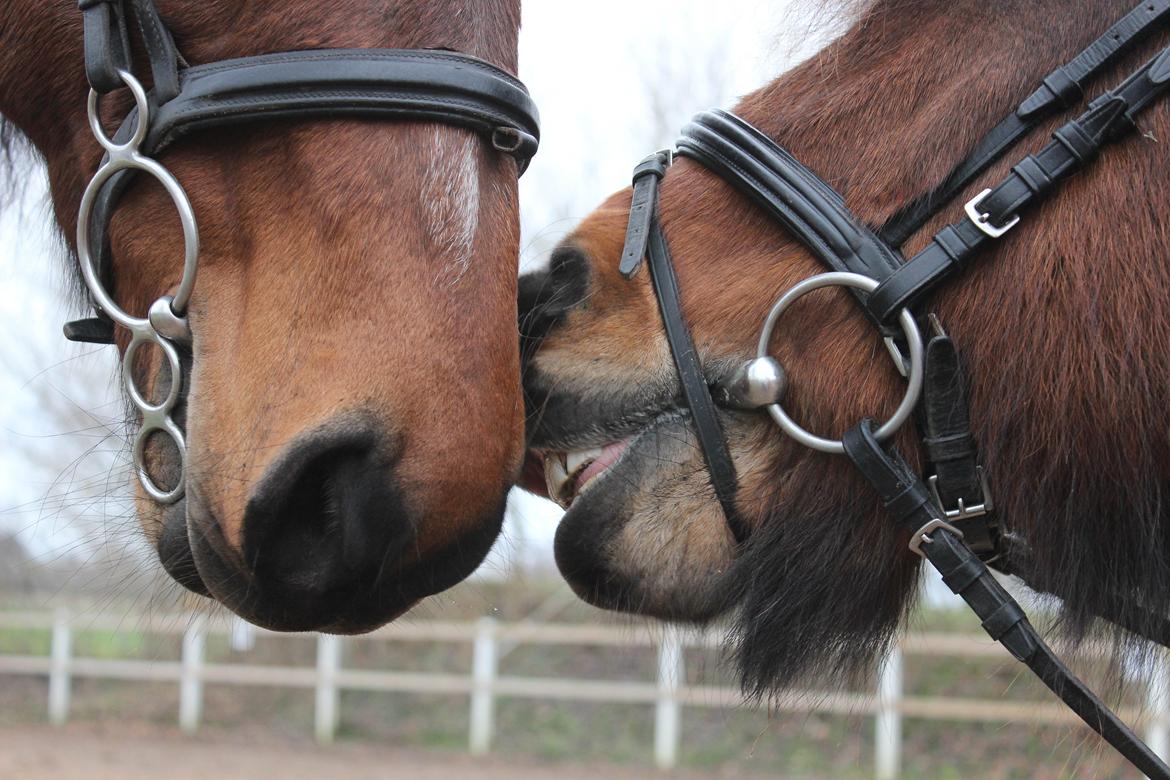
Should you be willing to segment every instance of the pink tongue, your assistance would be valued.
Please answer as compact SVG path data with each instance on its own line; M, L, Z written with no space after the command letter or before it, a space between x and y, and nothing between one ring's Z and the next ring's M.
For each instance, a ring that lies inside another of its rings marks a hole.
M631 440L627 439L613 444L606 445L597 459L584 469L575 482L574 489L578 490L591 479L601 473L615 462L622 455Z

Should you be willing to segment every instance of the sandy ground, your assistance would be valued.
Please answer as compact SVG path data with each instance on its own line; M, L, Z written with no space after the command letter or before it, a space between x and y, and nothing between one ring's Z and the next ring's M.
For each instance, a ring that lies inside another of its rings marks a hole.
M349 780L440 780L471 778L475 780L598 780L643 780L648 777L695 778L702 776L688 773L661 773L641 767L619 767L611 765L575 765L511 762L501 755L483 759L350 744L321 748L314 745L268 738L199 735L188 738L175 731L134 726L120 732L109 728L70 726L58 729L47 727L0 728L0 778L27 780L254 780L267 777L283 780L323 780L334 777Z

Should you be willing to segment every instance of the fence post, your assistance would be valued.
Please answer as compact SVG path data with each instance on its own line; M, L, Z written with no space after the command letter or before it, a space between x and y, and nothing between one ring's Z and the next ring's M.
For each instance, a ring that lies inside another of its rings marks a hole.
M494 696L494 684L497 674L497 652L496 621L488 616L478 620L473 648L472 679L472 691L470 707L470 752L474 755L484 755L490 751L493 734Z
M229 641L232 651L237 652L249 652L253 650L255 646L255 629L253 625L242 618L236 616L232 618Z
M194 614L182 639L181 663L179 724L182 731L192 735L197 729L201 719L203 685L202 674L205 650L205 616Z
M50 722L54 725L62 725L66 722L70 706L70 696L71 682L70 669L72 636L67 610L61 609L56 612L52 629L50 667L48 698L48 713Z
M899 711L899 704L902 696L903 676L902 651L898 645L894 645L882 662L879 674L875 723L875 772L877 780L894 780L900 775L901 726L901 715Z
M1166 718L1170 712L1170 683L1168 679L1167 658L1164 652L1158 650L1153 653L1148 665L1148 676L1146 708L1149 714L1150 720L1146 733L1146 740L1150 748L1160 757L1166 760L1170 751L1170 739L1168 735Z
M339 722L339 692L336 678L341 665L341 638L335 635L319 634L317 641L317 668L315 706L315 735L318 743L331 743L335 737Z
M671 626L666 629L659 647L658 662L658 694L655 713L655 763L659 769L672 769L677 763L680 739L680 727L681 705L678 698L678 690L684 678L684 666L683 645L680 628Z

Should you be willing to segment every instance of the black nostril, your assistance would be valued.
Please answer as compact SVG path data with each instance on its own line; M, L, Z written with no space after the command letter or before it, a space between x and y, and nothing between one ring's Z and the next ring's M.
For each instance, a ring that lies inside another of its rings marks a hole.
M402 502L394 486L390 459L380 454L376 437L365 431L347 431L342 434L311 435L293 444L281 459L270 468L248 504L245 515L244 554L260 588L294 592L303 595L321 595L376 576L385 563L395 561L413 535Z

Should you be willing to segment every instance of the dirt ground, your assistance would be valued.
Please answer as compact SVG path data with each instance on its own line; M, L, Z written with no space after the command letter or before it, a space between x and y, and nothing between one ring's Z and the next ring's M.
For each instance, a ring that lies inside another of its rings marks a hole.
M311 744L267 738L198 735L188 738L175 731L134 726L122 731L88 726L69 726L58 729L45 726L0 729L0 778L28 780L250 780L269 776L283 780L322 780L335 777L350 780L442 780L470 778L474 780L598 780L643 780L648 777L695 778L703 776L689 773L657 773L642 767L517 763L499 755L480 760L462 754L450 756L350 744L322 748Z

